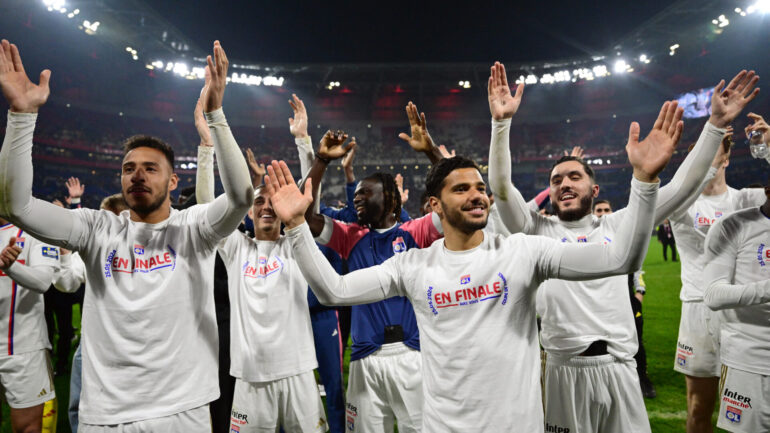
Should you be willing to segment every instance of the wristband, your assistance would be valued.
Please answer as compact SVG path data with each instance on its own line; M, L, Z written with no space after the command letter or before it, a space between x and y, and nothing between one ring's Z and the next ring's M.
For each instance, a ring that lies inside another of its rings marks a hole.
M327 165L329 165L331 161L331 159L322 157L316 153L315 158L323 162Z

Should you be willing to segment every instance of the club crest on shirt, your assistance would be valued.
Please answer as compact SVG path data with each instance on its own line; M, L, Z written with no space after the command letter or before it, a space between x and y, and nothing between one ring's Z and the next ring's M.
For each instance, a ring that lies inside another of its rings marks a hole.
M726 411L725 417L731 422L735 423L739 423L741 419L741 417L742 411L739 409L731 406L727 406Z
M144 253L145 251L143 246L138 244L135 244L134 247L134 253L138 255L144 255Z
M470 274L469 274L462 276L460 279L460 284L467 284L471 282Z
M719 218L722 217L723 213L720 211L716 211L715 214L715 218Z
M279 272L283 269L284 264L279 257L275 256L268 258L264 256L260 256L256 265L253 264L248 261L245 262L242 268L243 276L249 278L265 278L270 275Z
M576 242L581 243L587 243L587 237L585 236L578 236L576 240Z
M25 238L23 237L18 237L16 240L15 244L21 248L23 249L25 244Z
M404 237L399 236L392 242L393 252L396 253L400 253L406 251L406 244L403 238Z
M58 249L54 247L44 246L42 248L42 255L45 257L49 258L58 259L59 257Z

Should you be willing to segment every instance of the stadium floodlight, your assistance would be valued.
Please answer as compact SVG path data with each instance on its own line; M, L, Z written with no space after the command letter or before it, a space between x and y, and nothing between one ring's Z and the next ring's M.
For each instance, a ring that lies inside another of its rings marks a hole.
M641 54L639 58L639 61L646 64L649 63L650 63L650 61L649 57L645 54Z
M753 6L756 10L763 14L765 14L770 13L770 0L758 0Z
M65 5L66 4L65 0L43 0L43 4L51 10L55 10L54 9L58 10L62 9Z
M154 61L150 64L156 68L161 69L164 67L164 63L162 61L158 60Z
M614 64L613 71L616 73L624 73L628 70L629 66L623 59L618 59Z
M680 46L678 43L674 43L676 44L671 45L669 55L671 56L675 55L676 51Z
M525 83L528 84L533 84L537 83L538 80L536 75L532 74L529 74L526 78Z
M603 77L609 75L609 70L608 72L607 66L602 64L603 65L597 65L592 68L593 75L596 77Z
M545 73L540 79L540 83L543 84L551 84L555 82L555 80L554 76L549 73Z

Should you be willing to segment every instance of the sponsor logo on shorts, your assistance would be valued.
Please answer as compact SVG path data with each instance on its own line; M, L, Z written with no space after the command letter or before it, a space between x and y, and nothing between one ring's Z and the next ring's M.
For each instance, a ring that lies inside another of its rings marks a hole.
M42 248L42 255L49 258L58 259L59 257L58 249L54 247L44 246Z
M394 240L392 242L393 253L400 253L406 251L406 244L403 238L404 237L399 236Z
M550 424L546 422L545 427L545 432L548 433L570 433L570 429L566 427L561 427L557 425L553 424Z
M693 356L694 352L693 347L682 343L678 341L677 344L676 363L680 366L685 366L687 362L688 357Z
M739 423L741 419L741 417L742 411L739 409L731 406L727 406L725 417L731 422L735 423Z
M677 364L680 366L685 366L686 364L686 357L681 355L677 355Z
M357 417L357 407L350 403L346 403L346 422L347 430L351 431L355 431L355 421Z
M265 278L270 275L279 272L283 269L284 265L283 261L279 257L275 256L268 258L264 256L260 256L256 265L253 264L248 261L245 262L242 268L243 276L249 278Z
M495 299L501 299L500 305L506 305L508 296L508 288L507 281L502 273L497 273L497 279L477 285L460 287L456 289L441 289L430 286L427 291L427 296L428 306L434 315L438 315L440 309L465 307L478 304L485 301ZM470 275L461 277L461 285L467 279L470 283Z
M248 424L248 418L247 420L248 415L240 412L234 409L232 410L231 411L231 422L237 424Z
M240 433L240 428L239 426L231 425L230 433Z
M751 408L751 398L740 394L738 392L725 388L722 399L726 403L745 409Z
M43 388L39 394L38 393L38 397L42 397L46 395L47 393L47 391Z

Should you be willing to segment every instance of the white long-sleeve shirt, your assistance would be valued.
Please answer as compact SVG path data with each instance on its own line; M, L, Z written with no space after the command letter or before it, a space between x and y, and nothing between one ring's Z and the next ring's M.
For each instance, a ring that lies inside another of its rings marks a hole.
M679 298L684 302L699 302L703 300L704 291L709 281L703 280L705 262L704 247L707 235L712 225L725 216L738 210L761 205L765 200L764 190L760 188L748 188L739 190L729 187L725 193L717 195L700 195L691 205L672 214L670 220L681 262L681 277L682 285Z
M586 244L578 245L562 243L545 237L517 234L507 237L485 233L483 243L470 250L457 252L447 250L442 239L423 249L411 249L386 260L383 264L355 271L344 276L337 275L315 246L309 227L305 224L287 231L302 272L321 301L332 304L369 303L396 296L406 296L414 307L421 338L424 405L423 433L440 432L543 431L543 415L540 394L540 367L534 306L535 291L541 282L550 278L587 279L612 275L624 275L640 266L646 251L652 220L657 184L646 184L633 180L628 214L618 234L619 245ZM640 246L632 249L621 247L624 242ZM628 297L626 286L617 289Z
M589 281L566 281L555 279L545 282L537 296L537 309L542 321L541 342L546 352L567 356L577 355L585 351L592 342L602 340L607 342L609 353L620 359L631 360L638 350L638 340L627 288L627 276L617 276ZM577 221L570 222L562 221L556 216L546 217L529 208L519 192L511 183L511 162L509 144L510 120L492 121L492 134L489 175L501 219L512 232L541 235L567 243L618 243L618 232L624 223L627 208L599 218L590 214ZM693 151L687 157L669 183L661 189L655 209L655 225L663 220L691 194L695 193L709 169L725 131L707 123ZM642 248L636 244L625 244L625 248ZM646 245L650 239L641 241Z
M753 207L724 216L711 226L706 241L703 281L707 284L704 301L710 308L720 310L724 319L720 331L720 354L722 362L731 367L763 375L770 375L770 219L757 208Z
M11 223L0 226L0 245L4 247L8 244L11 237L17 237L16 245L23 249L15 262L5 271L0 270L0 357L34 351L50 347L44 315L44 306L43 293L49 288L55 273L59 268L59 248L42 243Z
M226 193L208 205L199 205L181 212L171 209L169 218L155 225L132 221L127 210L118 216L106 211L63 209L32 197L32 139L36 114L9 113L6 134L0 156L0 212L40 239L79 252L86 266L86 281L89 288L85 295L83 318L83 386L80 409L80 421L87 424L118 424L170 415L201 406L217 398L219 394L217 379L218 343L213 297L213 279L214 253L217 242L235 229L251 203L253 193L246 163L220 109L206 115L219 159L219 164Z
M56 273L53 284L57 290L67 293L72 293L77 291L82 284L85 284L86 275L85 264L80 256L78 252L71 252L68 254L62 254L60 257L60 270Z

